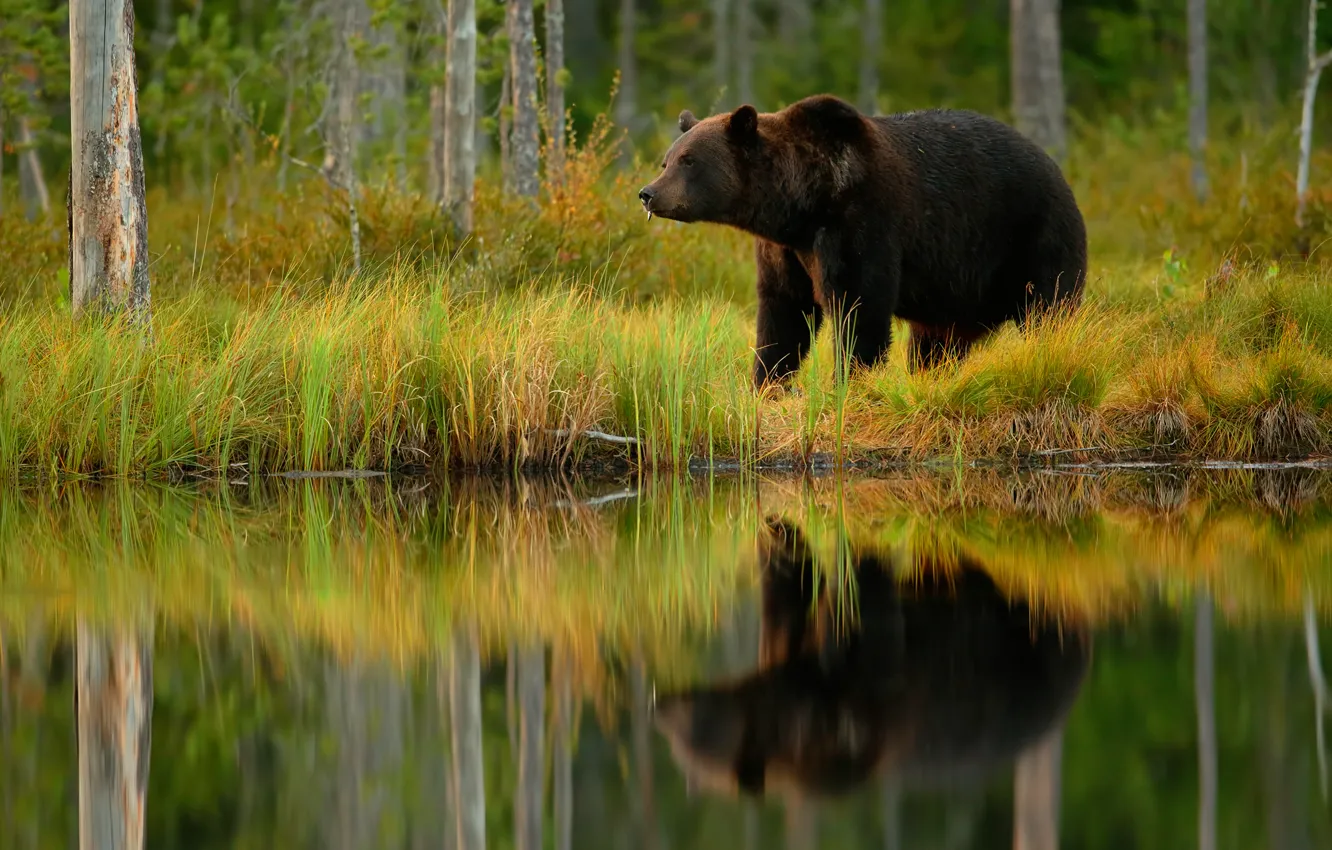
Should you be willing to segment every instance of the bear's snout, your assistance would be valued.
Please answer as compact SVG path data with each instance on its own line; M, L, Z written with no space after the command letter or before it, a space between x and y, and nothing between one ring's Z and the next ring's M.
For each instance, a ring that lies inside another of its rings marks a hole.
M639 191L638 196L645 209L650 209L651 202L656 195L656 191L650 184Z

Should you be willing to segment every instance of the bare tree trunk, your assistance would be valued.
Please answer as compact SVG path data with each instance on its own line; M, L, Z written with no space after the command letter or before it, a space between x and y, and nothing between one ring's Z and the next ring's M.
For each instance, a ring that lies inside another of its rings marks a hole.
M519 750L517 792L515 803L515 833L517 850L541 850L543 844L544 772L545 679L544 648L539 644L521 648L517 654L516 684L519 715Z
M513 97L513 113L511 191L523 197L535 197L540 191L539 164L540 135L535 46L535 29L533 0L507 0L507 20L510 43L510 59Z
M360 235L357 202L358 191L356 165L361 131L357 106L360 89L360 63L353 46L362 39L367 23L368 11L363 0L340 0L341 5L334 86L335 107L332 132L327 132L325 142L332 168L332 177L338 188L347 193L347 200L354 269L358 272L361 266Z
M502 184L507 190L511 183L512 161L512 64L506 62L503 70L498 117L499 150Z
M150 309L150 293L143 161L137 108L133 6L125 0L75 0L70 5L72 170L70 185L70 271L72 308L76 318L90 308L115 311L127 310L138 321L147 321Z
M636 33L636 0L620 0L619 40L618 49L618 66L620 74L620 81L615 109L616 113L616 122L620 127L632 132L637 126L638 105L637 100L637 61L635 49Z
M877 110L877 101L879 85L878 71L879 47L882 36L882 0L864 0L862 23L862 51L860 59L859 88L859 107L865 114L874 114Z
M780 0L778 20L779 37L782 44L789 49L799 50L809 37L812 20L810 0Z
M1217 843L1217 741L1215 723L1213 607L1211 598L1200 592L1195 601L1195 621L1194 678L1198 736L1199 778L1199 821L1198 832L1199 850L1215 850Z
M445 210L450 216L456 229L463 234L471 233L473 225L473 206L476 160L476 82L477 34L475 0L448 0L445 114L444 182L443 193Z
M49 193L34 140L26 117L20 117L18 123L20 189L26 216L30 221L43 217L49 212L50 204Z
M574 716L575 709L567 660L556 668L553 680L555 704L555 714L553 726L555 733L553 760L553 811L555 835L554 850L572 850L573 798L573 780L572 769L573 757L572 740L575 730Z
M153 677L151 636L132 631L108 633L80 621L77 626L77 679L76 690L79 779L79 846L88 850L126 850L143 847L151 744L152 686Z
M736 0L736 18L735 51L737 98L740 104L754 104L754 95L753 83L754 63L755 20L752 0Z
M1313 129L1315 99L1322 71L1332 62L1332 50L1319 55L1317 51L1317 17L1320 0L1309 0L1306 51L1307 64L1303 95L1302 115L1300 133L1300 156L1297 175L1297 203L1296 222L1299 227L1303 228L1308 191Z
M1056 159L1062 160L1066 151L1065 105L1062 75L1062 64L1059 22L1059 0L1010 0L1011 15L1010 28L1013 109L1018 129L1051 152Z
M482 746L482 727L480 661L475 632L459 630L455 632L450 665L450 708L451 744L458 850L482 850L486 847L484 764Z
M1189 122L1189 140L1192 159L1192 182L1195 195L1200 203L1206 200L1208 193L1208 183L1205 162L1208 122L1208 81L1206 5L1207 0L1188 0L1188 54L1190 99Z
M713 28L713 44L714 84L718 90L719 108L724 108L726 104L732 102L733 97L731 76L733 43L732 38L733 0L712 0Z
M1019 756L1015 770L1014 799L1014 850L1056 850L1058 845L1063 728L1059 727Z
M427 151L427 195L433 204L442 209L444 204L444 179L446 80L440 77L430 85L428 98L429 108L429 141ZM434 0L435 30L441 41L440 45L432 49L429 59L433 72L443 74L447 56L448 18L445 0Z
M547 76L546 91L549 141L548 176L556 184L562 180L566 134L564 84L566 78L564 52L564 27L565 21L563 0L547 0L545 17L546 29L546 43L545 56Z

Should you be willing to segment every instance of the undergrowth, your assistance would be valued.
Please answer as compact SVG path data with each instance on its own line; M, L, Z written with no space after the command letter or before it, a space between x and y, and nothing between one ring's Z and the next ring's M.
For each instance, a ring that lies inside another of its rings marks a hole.
M846 460L1122 456L1299 458L1332 450L1332 307L1320 240L1332 231L1332 195L1314 194L1304 230L1295 229L1285 150L1276 135L1252 135L1210 148L1213 198L1201 205L1189 194L1187 162L1152 128L1080 133L1066 168L1090 224L1092 266L1085 307L1070 319L1046 322L1023 334L1008 326L959 363L912 375L905 366L903 325L887 363L847 376L824 332L791 391L756 395L749 385L753 338L753 258L749 239L727 228L646 221L635 196L650 167L615 168L615 129L605 121L570 147L563 173L535 200L506 197L488 177L478 182L475 232L460 240L433 203L392 183L368 181L359 205L364 266L351 270L341 198L317 181L297 183L286 195L263 190L269 176L261 164L232 210L155 189L149 195L155 314L149 334L118 324L70 324L65 240L57 220L0 223L0 475L162 475L184 471L235 474L417 464L510 469L604 461L678 468L694 460L813 463L825 452Z

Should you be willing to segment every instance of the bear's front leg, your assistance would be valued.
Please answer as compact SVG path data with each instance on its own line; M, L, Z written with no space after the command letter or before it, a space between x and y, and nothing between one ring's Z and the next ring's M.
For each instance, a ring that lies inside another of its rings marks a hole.
M758 308L756 350L753 378L755 387L760 390L768 383L784 385L799 368L822 319L822 311L814 300L813 283L793 251L776 244L757 238L756 247Z
M891 344L891 320L897 304L901 273L900 255L891 239L872 246L850 241L832 229L821 229L815 238L814 251L819 275L818 300L828 311L844 357L849 355L852 368L872 368L886 356Z

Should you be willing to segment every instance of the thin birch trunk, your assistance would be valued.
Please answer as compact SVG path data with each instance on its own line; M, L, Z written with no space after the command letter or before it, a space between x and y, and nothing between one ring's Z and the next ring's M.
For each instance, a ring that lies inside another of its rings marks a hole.
M726 104L731 102L733 97L731 76L733 43L732 34L733 8L731 0L712 0L713 26L713 62L714 84L718 90L719 108L724 108Z
M636 35L636 0L620 0L618 59L617 63L620 74L620 81L615 108L617 125L631 132L637 127L638 103L637 81L638 77L635 47Z
M77 673L76 698L77 705L79 845L84 850L130 850L144 846L153 700L153 676L151 636L134 630L109 633L79 620L76 639Z
M137 321L146 322L150 311L150 291L143 161L137 108L133 5L125 0L75 0L70 4L72 161L70 187L70 272L72 309L76 317L91 309L126 311Z
M506 61L503 71L497 124L499 138L498 142L501 171L501 183L507 189L511 186L512 176L512 64Z
M882 0L864 0L861 28L862 34L859 81L859 106L861 111L867 114L876 113L879 84L878 70L879 48L882 35Z
M1061 43L1059 29L1059 0L1011 0L1010 38L1013 111L1018 129L1062 161L1066 147L1065 107L1062 74Z
M1192 183L1195 196L1200 203L1206 200L1208 193L1208 183L1205 162L1208 122L1208 79L1206 5L1207 0L1188 0L1188 55L1190 100L1189 119L1189 141L1192 160Z
M427 159L427 195L436 206L444 208L444 164L446 144L445 133L446 79L439 79L431 84L429 91L429 141ZM444 0L430 0L434 5L436 32L441 41L440 45L432 49L430 59L431 65L436 73L442 72L446 63L448 30L448 15Z
M785 850L814 850L818 845L817 835L818 831L817 813L812 798L794 796L787 799L785 805Z
M1313 135L1314 108L1317 91L1322 72L1332 61L1332 50L1319 55L1317 51L1317 18L1320 0L1309 0L1306 49L1306 75L1304 84L1300 136L1300 155L1297 174L1297 203L1296 222L1299 227L1304 227L1309 183Z
M539 644L521 648L517 654L516 684L519 716L519 747L517 793L515 803L515 830L517 850L541 850L543 834L544 782L545 675L544 648Z
M535 26L533 0L508 0L507 17L509 37L513 103L511 191L523 197L536 197L540 190L539 167L540 129L535 46Z
M754 59L755 23L753 0L736 0L736 18L735 49L737 100L742 104L754 104Z
M1194 678L1198 741L1199 777L1198 842L1199 850L1214 850L1217 846L1217 778L1218 763L1215 718L1213 606L1210 597L1200 593L1195 600Z
M451 751L453 759L453 784L455 799L457 850L484 850L486 845L484 764L482 746L482 728L480 660L476 633L470 630L460 630L454 634L450 670L450 703Z
M460 234L469 234L473 226L473 206L476 160L476 80L477 36L475 0L448 0L445 110L443 187L444 207Z
M335 180L339 188L346 193L354 270L359 272L361 265L361 251L359 221L357 206L358 189L356 167L360 133L357 101L360 88L360 66L353 45L360 37L364 26L364 0L343 0L336 88Z
M20 117L18 123L20 195L23 202L26 216L30 221L43 217L49 212L50 204L49 192L44 176L33 135L26 117Z
M1063 732L1062 727L1054 730L1019 756L1015 770L1014 795L1014 850L1057 850L1058 846L1062 748Z
M547 75L546 90L549 141L548 176L553 183L559 183L563 177L566 133L564 80L565 82L564 33L565 20L563 0L546 0L545 22L546 26L545 58Z

